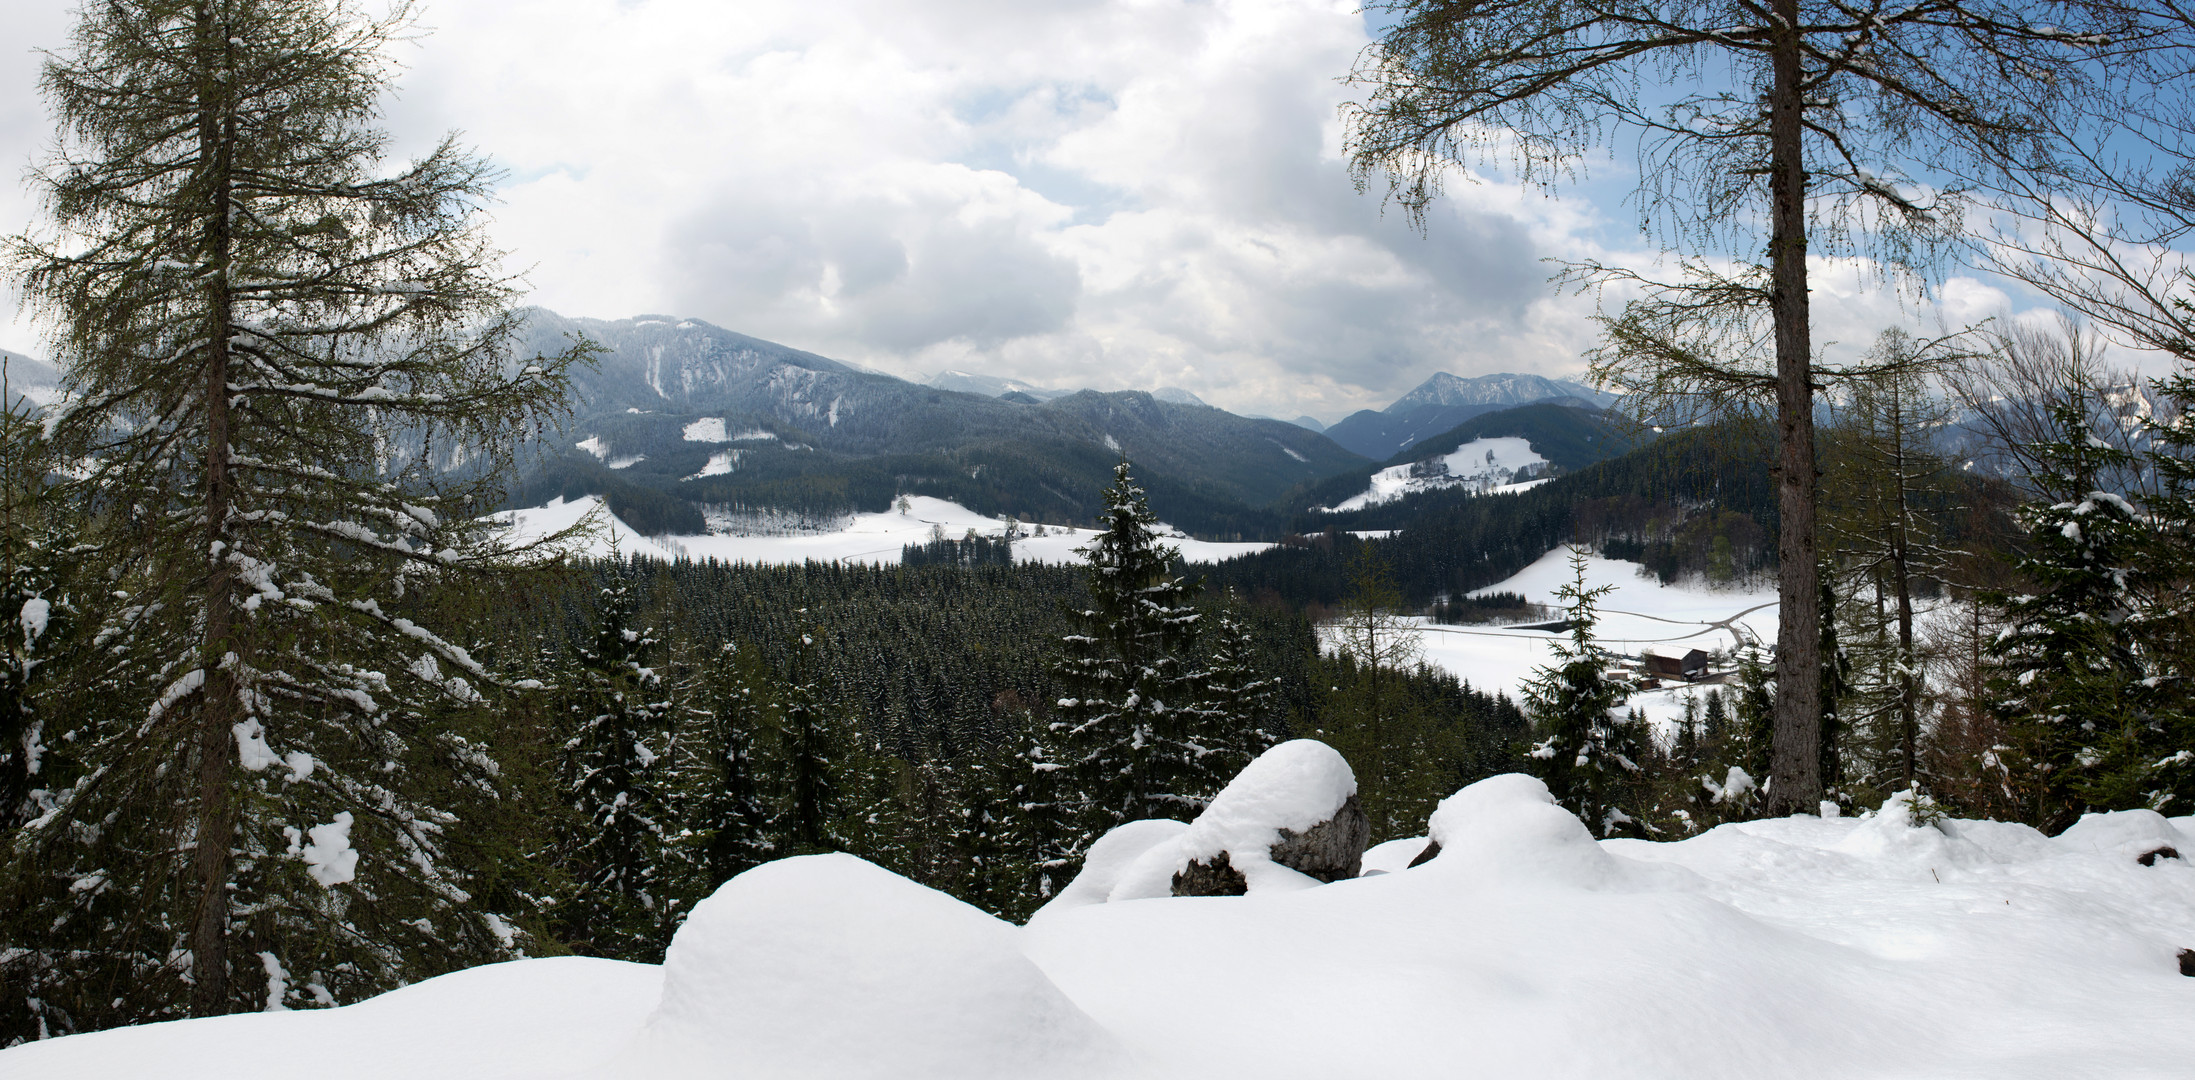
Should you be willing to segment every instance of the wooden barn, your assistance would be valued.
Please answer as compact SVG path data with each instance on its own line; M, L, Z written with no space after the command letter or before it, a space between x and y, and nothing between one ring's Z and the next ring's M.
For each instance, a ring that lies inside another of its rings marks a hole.
M1708 668L1707 654L1701 649L1693 649L1678 657L1666 656L1651 652L1641 653L1641 662L1646 674L1657 679L1681 679L1688 682L1696 681L1706 675Z

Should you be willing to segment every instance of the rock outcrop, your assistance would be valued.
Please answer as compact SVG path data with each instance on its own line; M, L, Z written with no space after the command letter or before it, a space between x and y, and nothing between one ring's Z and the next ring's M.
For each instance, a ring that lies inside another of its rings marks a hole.
M1279 888L1303 887L1358 876L1370 835L1370 823L1357 798L1353 776L1338 752L1313 740L1296 740L1276 746L1243 770L1212 802L1181 838L1182 859L1172 877L1170 893L1176 896L1240 896L1264 884Z

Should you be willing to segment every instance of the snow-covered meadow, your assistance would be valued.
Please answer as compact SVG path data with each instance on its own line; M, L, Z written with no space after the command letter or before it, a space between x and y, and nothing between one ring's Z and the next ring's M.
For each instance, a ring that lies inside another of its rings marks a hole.
M1635 656L1645 649L1676 657L1690 649L1734 651L1751 642L1766 649L1776 638L1777 598L1772 581L1734 588L1715 588L1695 579L1667 585L1642 574L1638 563L1587 556L1587 587L1611 586L1600 602L1595 641L1612 652ZM1504 692L1514 698L1536 667L1552 662L1551 632L1496 625L1448 626L1414 618L1426 662L1451 672L1485 693ZM1556 548L1512 578L1476 591L1474 596L1507 591L1555 609L1558 617L1563 603L1556 592L1574 580L1568 548ZM1636 694L1629 700L1659 726L1683 715L1685 698L1704 693L1706 688L1681 684Z
M1454 487L1469 487L1483 494L1512 493L1530 489L1546 479L1517 480L1519 475L1546 465L1548 460L1532 449L1528 440L1520 437L1482 437L1474 440L1445 455L1422 462L1384 468L1373 474L1366 491L1328 508L1329 512L1343 513L1389 502L1417 493Z
M526 960L467 970L343 1008L193 1020L81 1035L0 1051L0 1075L68 1078L513 1080L740 1077L744 1080L1299 1078L1973 1078L1991 1080L2186 1077L2195 1058L2195 980L2183 975L2178 951L2195 944L2195 867L2158 849L2195 850L2195 820L2138 811L2092 816L2056 839L2019 825L1953 820L1917 825L1898 801L1865 818L1795 818L1727 825L1681 842L1596 841L1530 777L1494 776L1448 798L1428 823L1440 854L1409 869L1425 838L1398 839L1367 852L1365 876L1323 885L1278 867L1251 876L1248 896L1155 897L1144 885L1208 848L1265 843L1288 815L1336 798L1338 778L1301 752L1256 777L1219 824L1137 823L1109 835L1073 887L1020 928L845 854L779 860L735 878L694 910L661 967L576 958Z
M690 536L644 537L623 523L595 496L570 501L558 499L542 507L507 512L500 517L515 524L515 538L548 536L590 518L599 525L592 535L572 547L575 553L603 556L614 550L622 555L669 560L684 558L765 564L799 563L803 561L898 564L904 545L925 543L938 536L958 540L970 532L994 539L1006 534L1010 526L1021 531L1013 549L1020 562L1067 563L1083 561L1076 550L1096 536L1096 530L1046 526L1044 536L1029 535L1030 526L982 515L952 502L919 495L905 498L906 508L848 515L834 529L766 535L713 534ZM1189 561L1209 563L1268 548L1272 544L1207 542L1176 534L1165 539Z

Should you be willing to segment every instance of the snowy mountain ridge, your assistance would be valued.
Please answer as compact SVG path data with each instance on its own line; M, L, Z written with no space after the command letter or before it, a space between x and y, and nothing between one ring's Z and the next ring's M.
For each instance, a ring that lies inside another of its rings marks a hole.
M1397 416L1422 406L1518 405L1561 398L1578 398L1597 407L1606 407L1616 402L1614 397L1573 381L1549 379L1538 375L1502 373L1467 378L1439 371L1380 411Z
M1342 446L1377 461L1386 460L1481 415L1531 404L1554 403L1590 411L1605 409L1617 399L1574 382L1555 380L1536 375L1504 373L1467 378L1440 371L1381 410L1361 410L1325 429L1327 435Z

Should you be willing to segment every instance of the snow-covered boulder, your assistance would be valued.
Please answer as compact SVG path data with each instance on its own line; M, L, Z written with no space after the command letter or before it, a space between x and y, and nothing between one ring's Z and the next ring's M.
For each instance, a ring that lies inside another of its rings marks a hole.
M1072 908L1107 902L1137 861L1154 849L1169 848L1190 826L1184 822L1161 819L1127 822L1111 830L1094 842L1085 854L1083 865L1072 882L1032 916L1032 920Z
M696 906L668 949L661 1002L624 1064L632 1077L737 1076L745 1080L1057 1078L1111 1075L1126 1059L1114 1039L1054 986L1020 949L1017 928L962 902L849 855L829 854L779 860L741 874Z
M1503 774L1472 783L1442 801L1429 819L1429 845L1412 865L1422 862L1449 870L1464 869L1482 880L1549 879L1585 886L1600 885L1618 869L1579 819L1556 801L1542 780L1523 774Z
M2055 838L2054 843L2062 850L2087 854L2105 854L2131 860L2147 860L2146 865L2153 865L2158 858L2195 856L2195 844L2172 821L2153 811L2147 809L2087 814Z
M1177 841L1180 857L1170 878L1170 894L1180 896L1239 895L1262 888L1295 888L1358 876L1369 837L1369 821L1357 801L1354 774L1340 754L1320 741L1292 740L1271 748L1251 763L1213 800Z

